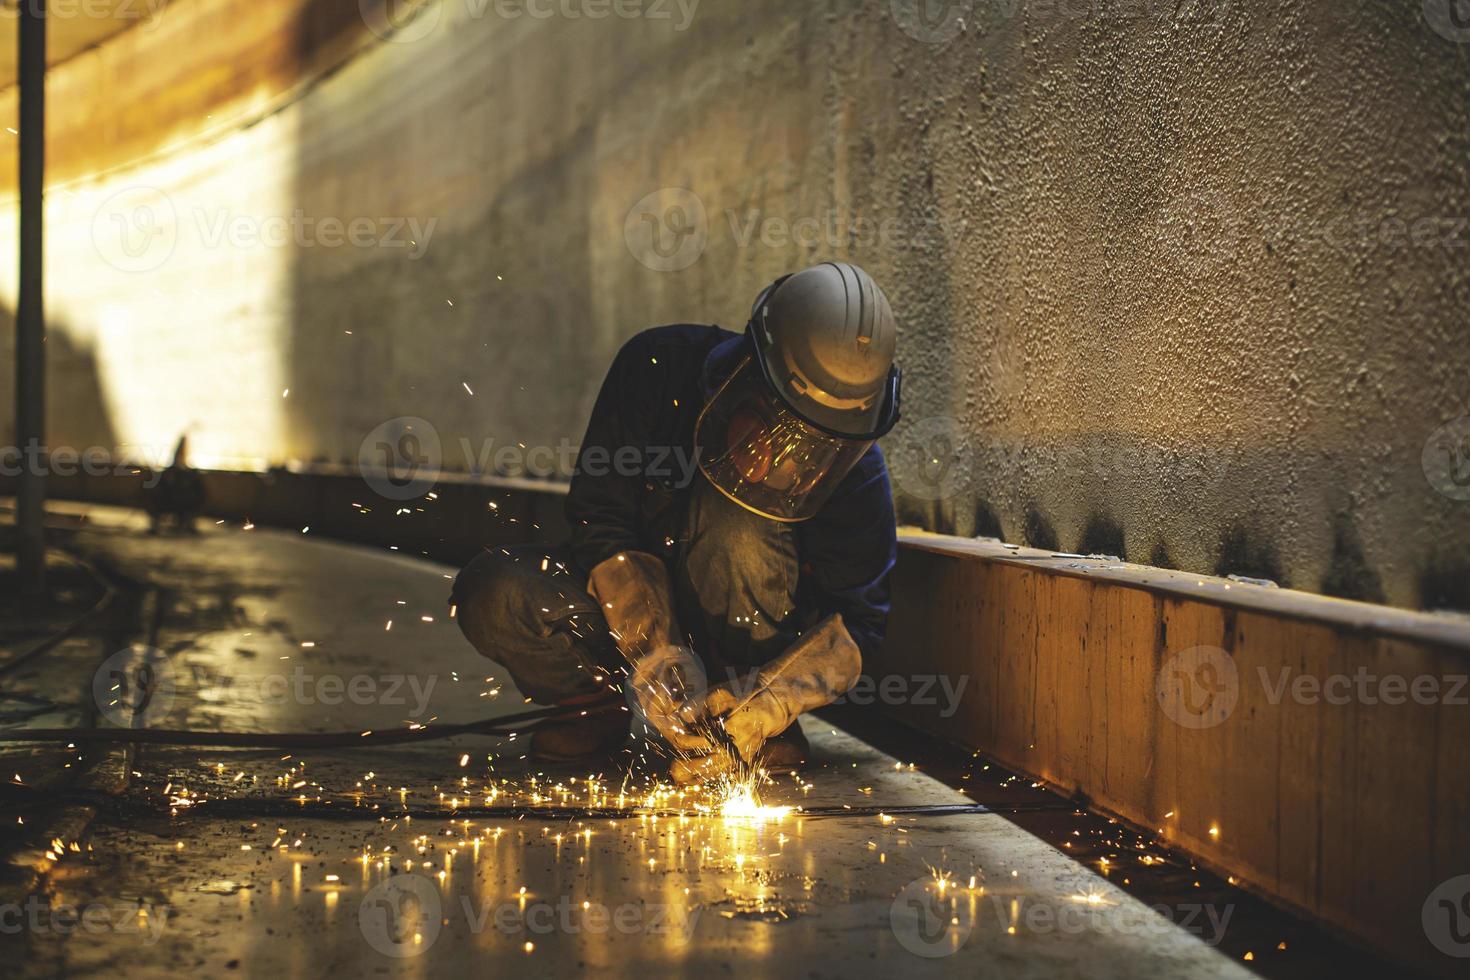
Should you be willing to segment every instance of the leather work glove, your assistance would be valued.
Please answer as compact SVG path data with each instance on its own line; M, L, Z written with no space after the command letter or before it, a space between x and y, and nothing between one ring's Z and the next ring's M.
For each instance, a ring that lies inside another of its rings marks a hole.
M833 614L799 639L787 651L741 683L718 686L710 690L702 705L708 718L719 718L744 761L752 763L766 740L781 733L802 714L835 701L853 686L861 674L861 653L839 614Z
M697 658L681 644L681 632L675 616L671 581L663 561L648 553L627 550L599 563L589 574L588 591L597 600L620 653L631 666L628 682L640 713L673 747L684 752L707 753L713 748L705 737L691 734L680 715L691 697L702 697L706 687L704 671Z

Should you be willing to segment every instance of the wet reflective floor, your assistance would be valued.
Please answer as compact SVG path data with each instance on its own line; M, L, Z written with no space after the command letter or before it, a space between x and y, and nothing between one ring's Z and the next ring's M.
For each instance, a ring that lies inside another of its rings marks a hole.
M971 801L908 764L808 716L816 763L801 775L780 774L761 794L764 811L739 817L700 812L707 801L656 786L656 762L636 748L596 771L534 767L524 758L524 738L473 736L377 748L260 750L143 746L126 762L127 786L119 797L99 800L88 837L56 841L38 901L6 905L0 940L9 976L177 975L180 970L279 977L332 973L418 975L517 970L546 974L585 968L624 974L812 976L976 974L1109 977L1251 975L1210 944L1228 925L1229 909L1202 906L1188 924L1177 924L996 813L943 811ZM137 582L141 629L109 676L134 679L145 664L149 697L103 685L100 723L249 732L368 731L469 721L528 708L502 669L474 653L451 620L446 600L452 570L427 561L268 530L211 529L197 538L148 538L121 512L98 511L76 546Z

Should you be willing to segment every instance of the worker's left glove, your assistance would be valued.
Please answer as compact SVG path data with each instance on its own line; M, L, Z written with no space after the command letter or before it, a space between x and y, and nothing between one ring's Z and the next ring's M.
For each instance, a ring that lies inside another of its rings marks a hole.
M861 674L861 653L839 614L834 614L809 631L783 654L741 682L716 686L705 696L703 707L706 716L723 725L744 761L753 761L767 739L780 734L802 714L835 701L854 685Z
M666 566L660 558L644 552L626 550L598 564L589 575L588 591L598 602L616 644L630 668L628 683L637 709L645 721L678 750L687 753L707 753L713 749L707 739L690 731L679 714L690 694L704 693L704 671L690 650L683 646L681 632L675 613L672 586Z

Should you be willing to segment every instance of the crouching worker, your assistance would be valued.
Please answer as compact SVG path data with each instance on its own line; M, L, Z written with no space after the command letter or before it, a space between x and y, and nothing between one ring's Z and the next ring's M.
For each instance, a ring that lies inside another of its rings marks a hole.
M900 376L894 361L897 328L887 299L867 273L847 263L826 263L783 278L761 292L742 335L713 326L678 325L649 329L627 342L612 364L593 409L566 504L572 539L562 547L529 546L484 552L458 575L452 597L461 629L479 652L504 664L523 693L536 702L570 707L603 697L610 684L632 691L640 735L658 735L672 751L676 780L700 778L733 747L746 761L782 770L804 763L809 749L796 718L843 695L860 676L863 656L881 643L889 610L889 577L896 553L895 519L886 465L876 443L898 420ZM613 711L541 725L531 739L534 759L570 762L608 756L627 739L630 714Z
M172 521L177 530L189 534L198 534L195 521L204 504L204 487L201 475L189 464L187 434L181 435L175 449L172 464L160 475L156 484L146 494L145 507L150 519L150 534L160 534L166 521Z

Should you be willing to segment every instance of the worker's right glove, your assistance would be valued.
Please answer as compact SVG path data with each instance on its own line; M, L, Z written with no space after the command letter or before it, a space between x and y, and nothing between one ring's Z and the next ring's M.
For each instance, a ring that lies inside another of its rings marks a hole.
M750 763L767 739L783 732L803 713L829 704L847 692L861 674L861 653L839 614L833 614L807 633L780 656L760 669L752 680L740 685L721 685L711 690L704 700L707 715L720 720L743 759Z
M847 692L861 675L861 653L839 614L833 614L804 635L786 651L743 681L720 685L710 690L699 710L708 723L721 724L743 761L753 763L766 740L784 731L803 713L829 704ZM673 780L682 783L711 778L729 761L717 756L690 761L674 767Z
M604 561L592 569L587 590L598 602L620 652L631 668L628 682L640 715L673 746L682 752L705 753L713 749L706 738L691 733L680 717L690 697L701 697L705 689L704 672L694 654L682 645L681 633L675 616L671 581L663 561L648 553L627 550Z

